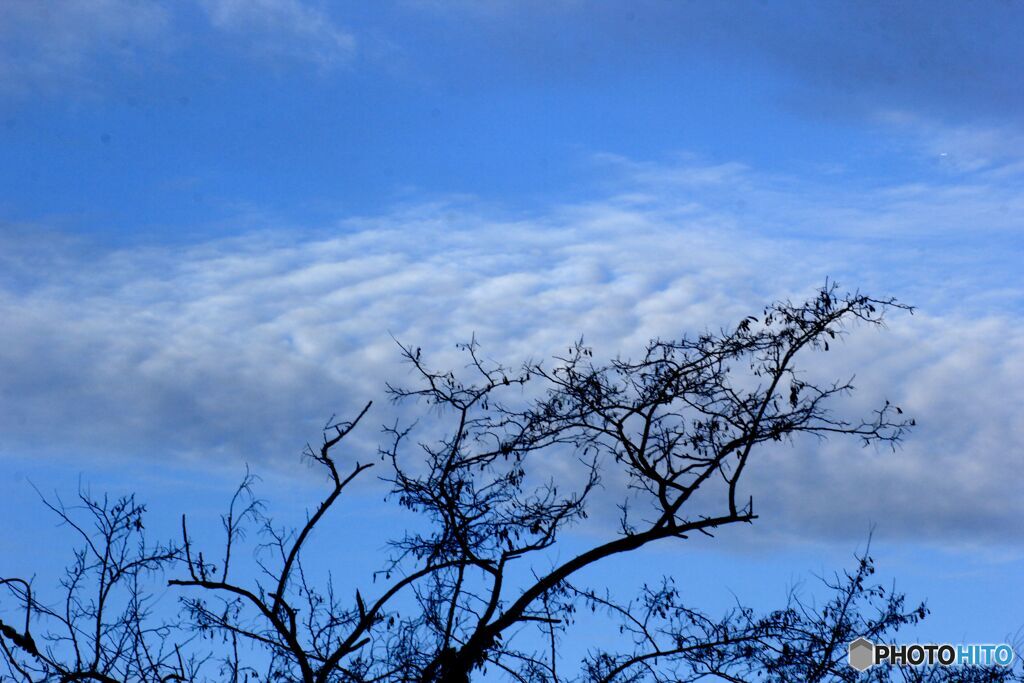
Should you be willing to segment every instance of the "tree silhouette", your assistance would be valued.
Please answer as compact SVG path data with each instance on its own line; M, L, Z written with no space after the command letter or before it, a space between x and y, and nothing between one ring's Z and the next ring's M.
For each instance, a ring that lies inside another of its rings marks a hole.
M690 607L669 576L630 601L585 584L593 569L615 556L757 520L753 498L740 489L745 467L761 450L801 438L853 437L864 444L895 446L915 422L888 401L863 419L843 418L833 409L853 388L848 380L819 385L806 380L796 364L808 353L825 351L854 324L881 326L887 312L911 309L894 300L840 292L829 283L806 303L777 302L732 328L669 341L652 340L639 359L599 362L581 340L550 364L529 362L514 370L485 359L474 339L460 347L468 361L463 371L435 370L417 347L398 345L414 372L414 386L387 386L395 403L425 405L430 420L388 425L376 456L356 458L342 451L346 438L365 420L370 404L350 421L328 423L320 448L307 448L306 457L327 474L328 490L298 529L278 528L253 493L253 477L246 476L223 518L225 544L214 555L197 548L183 516L181 543L126 555L134 581L151 568L171 571L170 585L181 590L186 625L146 628L146 610L130 612L123 626L91 631L96 656L63 663L54 652L80 649L74 637L48 636L44 652L29 635L32 618L53 618L76 634L74 622L33 599L26 582L6 583L25 614L24 628L0 623L2 650L13 676L26 680L293 680L308 683L388 681L461 682L480 677L518 681L863 680L885 680L897 670L907 680L939 680L949 672L876 668L860 678L845 663L846 643L858 636L880 637L926 616L925 606L905 607L903 596L870 583L874 563L865 551L854 570L826 582L830 598L819 610L792 594L786 607L762 616L743 606L715 619ZM413 513L416 527L391 541L380 570L360 584L338 588L332 579L317 586L304 569L304 554L326 515L372 466L390 489L388 500ZM613 651L590 647L582 662L566 662L565 648L582 613L618 624L620 636ZM253 571L237 573L238 545L252 526L262 533ZM599 520L591 534L565 534L596 509L616 505L617 524ZM157 655L141 656L122 642L148 643L151 636L162 642ZM1014 671L993 669L959 674L1008 681ZM122 547L122 536L106 534L106 546ZM222 646L201 649L213 634ZM65 585L70 595L80 586L77 578ZM254 647L262 656L243 659Z
M178 549L172 544L147 544L142 520L147 509L128 495L115 500L96 498L81 490L76 505L68 505L59 499L45 504L74 532L81 542L61 581L61 598L51 603L39 597L28 580L17 578L0 579L22 613L17 626L0 620L0 648L10 681L96 681L100 682L194 680L200 663L181 650L190 644L174 624L154 619L151 613L152 596L145 582L177 559Z

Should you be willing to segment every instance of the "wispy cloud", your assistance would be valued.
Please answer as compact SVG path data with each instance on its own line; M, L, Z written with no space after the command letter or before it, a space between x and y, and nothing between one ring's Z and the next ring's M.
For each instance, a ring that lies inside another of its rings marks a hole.
M348 63L357 48L354 35L337 24L326 11L299 0L197 0L208 23L198 27L188 26L188 4L170 4L153 0L57 0L53 2L13 0L0 3L0 90L9 92L82 91L98 90L114 75L145 66L153 59L187 46L196 28L212 30L251 55L281 62L311 63L324 70Z
M995 180L1024 174L1024 130L1011 125L945 124L906 111L883 111L876 115L877 120L906 139L910 148L915 150L923 159L943 170L960 174L978 174Z
M894 320L889 332L859 332L811 369L843 377L855 371L860 392L853 407L864 411L885 398L900 402L920 423L903 452L877 455L840 442L769 453L752 470L751 489L776 537L862 536L869 521L878 522L881 534L958 542L981 538L1020 541L1020 464L1024 438L1016 412L1024 400L1024 295L1014 274L1019 255L1020 211L1001 212L991 207L1005 201L1018 208L1021 198L1002 185L970 179L958 184L857 188L838 180L830 187L770 176L739 165L656 165L606 157L622 177L606 199L556 207L527 219L497 215L468 201L415 205L300 235L273 231L182 247L133 248L86 255L76 246L9 233L0 292L0 314L6 322L0 352L0 444L5 453L107 453L134 458L289 460L331 412L352 410L365 399L380 398L383 380L407 378L389 334L422 346L440 366L462 364L452 345L475 333L490 356L509 362L545 357L581 334L603 354L636 353L651 336L673 336L736 320L774 297L803 295L830 275L878 294L895 294L922 307L918 315ZM934 243L961 245L940 258L926 251ZM978 240L977 214L994 218Z
M151 0L58 0L44 3L31 0L14 0L0 4L0 90L20 92L40 89L95 86L96 77L92 70L100 60L109 60L122 65L132 65L141 53L149 51L170 26L170 15L161 3Z
M1024 510L1015 491L1024 486L1021 465L1024 458L1024 427L1005 403L1024 399L1024 322L1018 314L977 317L919 313L911 319L894 320L885 332L854 338L840 350L838 366L857 372L854 383L862 393L853 402L861 412L887 398L913 413L919 424L900 451L860 450L839 443L801 444L795 453L773 452L754 465L752 492L761 494L765 525L779 533L761 536L768 541L803 533L819 539L855 538L874 523L881 538L901 538L979 549L1024 541L1016 521Z
M356 39L352 33L343 29L323 10L298 0L200 0L209 17L211 24L217 29L244 37L252 52L274 59L286 58L312 61L324 69L348 63L355 51Z
M654 0L614 3L503 1L480 2L411 0L405 4L442 16L454 15L473 24L482 41L517 62L517 72L540 80L630 67L653 54L671 55L680 65L698 63L710 57L717 69L737 65L771 75L773 90L805 115L841 119L870 117L880 109L896 108L963 120L981 117L1018 121L1021 105L1022 49L1019 35L1024 23L1024 12L1018 3L987 3L983 6L948 0L909 0L899 3L790 2L671 3ZM584 40L573 31L583 26Z

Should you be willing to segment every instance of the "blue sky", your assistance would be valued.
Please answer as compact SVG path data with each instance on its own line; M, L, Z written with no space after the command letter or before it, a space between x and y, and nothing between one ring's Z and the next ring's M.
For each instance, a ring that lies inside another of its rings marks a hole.
M589 3L584 1L319 3L296 0L55 0L0 3L0 405L1 511L7 521L0 557L19 557L40 533L53 534L29 484L70 493L81 479L96 488L138 489L172 525L179 509L226 497L247 462L265 474L275 502L298 510L310 481L293 470L294 457L327 416L381 397L384 380L404 377L390 334L432 350L439 364L455 361L451 345L475 333L492 356L511 362L542 357L582 334L607 355L636 352L646 339L736 320L776 297L805 295L827 277L918 305L916 316L894 318L885 333L856 332L817 372L858 375L854 410L891 397L913 411L921 426L896 456L837 443L766 454L749 479L764 515L756 538L733 534L698 555L660 550L653 563L685 569L707 594L730 589L768 607L795 578L840 567L875 524L878 563L913 596L931 598L930 637L996 641L1021 626L1021 594L1024 424L1024 291L1019 274L1024 224L1024 7L1008 2ZM38 550L43 574L60 562L57 547Z

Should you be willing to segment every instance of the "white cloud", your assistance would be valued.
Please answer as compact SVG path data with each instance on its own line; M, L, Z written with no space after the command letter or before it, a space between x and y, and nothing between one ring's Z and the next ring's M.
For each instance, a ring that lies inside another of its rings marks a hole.
M298 0L200 0L209 17L211 23L216 29L246 36L252 50L272 58L296 58L314 62L325 69L347 63L354 54L356 43L354 35L338 26L324 10Z
M38 2L34 0L10 0L0 4L0 90L21 91L44 87L93 86L95 79L90 70L98 59L108 58L123 66L134 64L141 52L151 50L157 37L164 35L171 18L161 3L150 0L55 0L51 2Z
M821 538L855 538L866 533L869 523L877 524L881 538L918 538L931 542L980 548L1023 541L1019 520L1024 508L1018 493L1024 486L1024 426L1016 416L1016 407L1024 397L1024 324L1019 316L988 316L981 318L920 314L892 322L887 332L856 335L840 351L838 365L856 369L859 393L851 403L863 412L889 398L919 422L900 450L861 449L839 442L802 445L796 453L772 452L755 465L751 477L767 491L762 508L766 525L783 537L795 533ZM761 537L771 543L772 533Z
M961 174L975 174L980 172L984 178L1001 179L1024 174L1024 135L1018 127L1007 125L1000 126L960 125L945 124L904 111L885 111L875 116L879 122L907 138L917 154L944 170Z
M33 0L10 0L0 3L0 91L19 93L41 91L88 93L102 89L111 75L150 67L152 60L181 49L194 38L195 28L187 25L188 5L149 0L55 0L46 3ZM220 42L241 46L247 53L276 61L310 62L324 70L348 63L357 48L354 35L340 27L324 10L299 0L197 0Z
M1016 408L1024 402L1024 297L1015 277L1020 213L1012 213L976 232L973 217L1000 201L1021 202L1003 186L975 184L864 189L805 185L734 166L659 168L618 159L625 180L610 199L559 207L529 219L502 218L466 202L413 206L375 217L347 220L317 234L267 233L179 248L161 247L83 254L76 245L9 235L0 283L0 315L6 324L0 351L0 445L5 453L106 453L134 458L171 456L287 463L331 412L349 413L368 398L382 399L383 381L407 378L389 334L421 346L440 366L462 364L452 346L475 332L489 356L509 362L545 357L581 334L602 353L636 353L651 336L672 336L735 320L775 297L806 293L829 275L877 294L895 294L922 307L918 315L894 320L888 333L857 334L828 357L830 374L857 373L860 392L850 406L863 411L885 398L901 402L921 425L896 455L866 453L846 441L769 453L752 469L750 483L773 538L844 536L861 540L868 522L878 522L880 535L917 536L956 542L1005 536L1020 542L1020 468L1024 439ZM379 424L390 409L382 405L371 421Z

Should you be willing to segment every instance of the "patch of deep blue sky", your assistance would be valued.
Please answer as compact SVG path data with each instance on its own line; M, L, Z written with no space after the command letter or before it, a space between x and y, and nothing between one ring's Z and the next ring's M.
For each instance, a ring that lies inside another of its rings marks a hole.
M607 171L591 159L595 151L659 161L681 150L709 162L741 161L761 170L816 176L840 164L844 183L864 184L943 179L949 170L907 151L896 132L877 121L883 111L905 111L948 124L1017 125L1021 106L1023 11L1012 3L636 3L494 3L477 9L461 3L383 3L329 6L331 18L355 36L358 48L348 63L324 67L294 55L275 59L241 37L226 39L211 30L201 13L179 8L173 17L177 34L169 46L132 46L133 60L99 50L88 65L89 78L60 93L32 83L1 103L0 219L57 224L69 230L158 241L253 227L239 216L273 217L281 224L310 225L354 213L376 213L399 201L454 193L468 194L517 210L589 196Z

